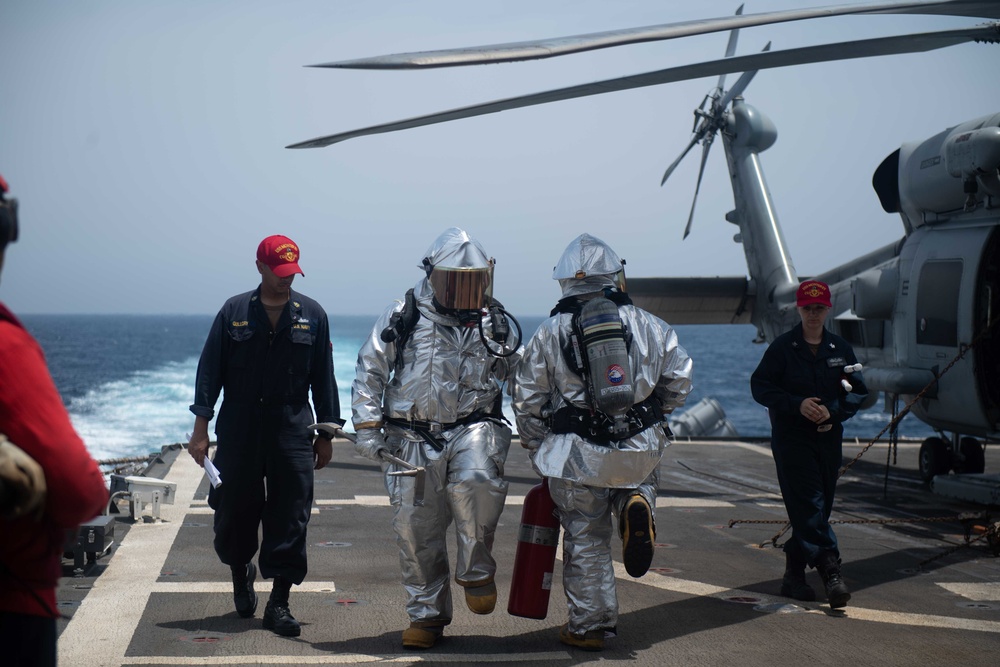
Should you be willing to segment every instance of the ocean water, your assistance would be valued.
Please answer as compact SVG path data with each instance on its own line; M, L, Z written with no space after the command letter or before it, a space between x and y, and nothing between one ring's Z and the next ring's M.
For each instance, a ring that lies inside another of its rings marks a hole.
M185 442L195 420L188 408L193 399L193 388L198 358L214 316L76 315L30 315L20 318L43 347L52 376L79 433L97 460L146 455L170 443ZM694 387L687 406L693 406L707 396L718 401L741 437L766 437L770 431L765 412L749 395L749 377L764 351L764 346L751 343L756 330L748 325L678 325L678 338L695 362ZM375 322L375 316L331 316L335 365L343 418L350 420L350 392L357 352ZM889 421L880 401L873 409L860 413L844 425L846 436L864 439L874 437ZM928 437L934 431L910 415L901 422L900 433L906 437ZM521 317L526 339L538 327L543 317ZM504 410L512 417L508 403Z

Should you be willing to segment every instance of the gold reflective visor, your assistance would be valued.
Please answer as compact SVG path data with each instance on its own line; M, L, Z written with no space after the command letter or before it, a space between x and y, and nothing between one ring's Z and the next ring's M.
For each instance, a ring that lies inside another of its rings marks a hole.
M492 265L487 268L460 268L434 267L428 279L433 289L435 298L440 305L448 309L461 310L477 310L485 307L492 296L492 275L493 269Z
M614 277L615 285L619 292L623 293L627 293L627 287L624 268L616 273Z

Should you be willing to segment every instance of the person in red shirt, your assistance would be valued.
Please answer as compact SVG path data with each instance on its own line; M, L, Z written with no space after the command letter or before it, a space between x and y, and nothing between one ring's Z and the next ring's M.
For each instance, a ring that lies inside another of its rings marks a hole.
M101 471L73 427L48 370L41 347L6 307L0 302L0 431L14 447L4 444L1 451L7 454L6 463L0 465L0 578L0 654L5 665L56 665L56 620L60 615L56 607L55 589L61 574L61 561L66 535L81 523L102 513L109 498ZM17 238L17 200L6 198L7 184L0 176L0 271L7 245ZM45 482L36 473L40 467Z

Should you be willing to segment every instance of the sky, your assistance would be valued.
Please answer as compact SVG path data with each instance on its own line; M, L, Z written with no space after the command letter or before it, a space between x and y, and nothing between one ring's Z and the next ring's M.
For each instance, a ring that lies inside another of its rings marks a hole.
M629 277L746 275L744 255L723 215L734 206L721 141L709 157L691 237L681 240L694 189L700 149L693 150L664 187L658 185L664 170L690 141L694 109L715 84L716 77L580 99L349 141L322 149L290 150L284 146L320 136L479 102L720 58L729 35L722 33L513 64L396 72L319 69L305 65L400 52L529 40L730 15L738 1L508 0L502 2L362 0L0 0L0 169L20 203L21 239L7 249L0 299L19 313L210 314L230 296L256 287L255 250L263 236L285 233L301 245L303 271L293 287L318 300L330 314L377 314L420 278L419 262L435 237L451 225L466 229L497 260L494 295L514 314L545 315L560 295L550 272L566 245L583 231L603 238L626 260ZM903 236L900 218L881 211L870 177L883 158L905 142L919 141L960 122L1000 111L999 46L972 44L932 52L762 71L745 92L746 100L774 120L779 140L760 158L798 274L816 274ZM737 54L759 51L769 39L773 49L975 25L979 18L868 16L743 29ZM748 0L745 14L803 6L794 0Z

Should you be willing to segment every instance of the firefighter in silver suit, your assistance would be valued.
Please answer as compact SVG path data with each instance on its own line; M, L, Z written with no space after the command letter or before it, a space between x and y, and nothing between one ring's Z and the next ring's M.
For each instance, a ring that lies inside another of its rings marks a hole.
M453 518L457 536L456 583L462 587L469 610L480 615L493 612L496 602L494 535L505 502L508 486L502 477L512 433L501 412L502 387L516 363L519 340L507 341L504 333L508 326L506 311L492 298L493 260L487 256L480 244L459 228L450 228L440 235L423 256L424 276L406 296L383 312L360 351L352 391L353 424L357 434L356 451L382 465L391 502L410 625L402 634L403 647L419 649L433 646L453 617L446 532ZM384 452L426 469L421 485L414 476L392 476L403 468L382 459Z
M546 478L563 530L563 581L570 619L559 632L562 643L592 651L602 650L605 637L616 634L618 609L611 541L613 534L612 516L618 517L618 533L623 539L623 563L628 574L636 578L646 573L652 560L655 532L653 518L662 452L670 443L665 418L684 403L691 387L692 362L669 324L631 304L625 289L623 260L604 242L586 233L571 241L552 273L560 285L563 297L526 345L514 379L513 404L521 445L529 450L535 472ZM583 360L591 350L579 350L579 319L590 301L601 297L612 301L611 318L621 322L623 359L618 363L591 369ZM610 368L609 377L619 383L625 375L633 392L625 414L613 420L603 413L595 381Z

